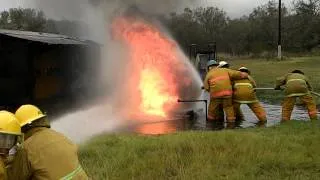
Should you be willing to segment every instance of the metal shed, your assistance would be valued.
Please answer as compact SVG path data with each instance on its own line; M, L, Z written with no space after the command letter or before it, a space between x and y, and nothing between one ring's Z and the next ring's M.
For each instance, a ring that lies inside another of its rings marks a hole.
M53 101L64 99L72 100L79 96L83 96L89 92L94 86L94 79L98 77L99 55L100 48L98 44L92 41L84 40L77 38L56 34L22 31L0 29L0 51L1 55L0 62L0 106L5 107L15 107L25 103L42 104L49 104Z

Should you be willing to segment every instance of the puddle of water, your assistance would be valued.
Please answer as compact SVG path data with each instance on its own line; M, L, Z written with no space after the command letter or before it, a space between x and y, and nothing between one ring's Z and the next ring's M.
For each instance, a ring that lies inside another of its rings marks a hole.
M261 104L265 109L267 113L268 122L264 125L257 124L259 121L250 109L246 105L242 105L241 108L246 120L242 121L239 121L234 124L227 124L222 121L221 122L207 123L205 117L204 104L201 109L199 109L193 114L188 113L190 118L188 118L171 120L167 121L155 122L151 124L144 124L135 126L132 130L139 133L144 134L149 134L153 135L158 134L164 134L173 133L178 131L191 130L220 130L225 129L244 128L248 128L260 126L264 126L268 127L273 126L280 123L282 107L279 105L274 105L263 103ZM293 111L291 119L300 120L304 121L309 119L307 110L300 106L296 106ZM320 113L318 113L318 114L320 118ZM199 104L198 108L201 107ZM194 115L192 117L189 115Z

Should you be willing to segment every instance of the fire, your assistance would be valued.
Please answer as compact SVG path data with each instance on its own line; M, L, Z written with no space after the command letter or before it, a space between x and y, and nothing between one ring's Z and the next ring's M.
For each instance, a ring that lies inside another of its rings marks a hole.
M166 36L156 27L140 19L121 17L116 19L113 24L113 36L115 39L124 43L128 49L129 53L129 63L126 76L126 92L128 98L126 104L134 115L140 117L153 117L165 119L169 116L169 113L177 107L177 100L180 96L181 88L186 87L191 84L191 78L184 74L190 74L190 69L181 59L180 51L174 41L172 41L170 37Z
M149 115L157 115L162 117L166 117L166 114L164 108L166 104L171 103L175 103L178 97L174 94L171 94L167 91L168 89L166 82L161 75L158 70L154 69L144 69L141 73L141 77L139 87L140 92L141 90L141 95L142 101L140 107L143 112Z

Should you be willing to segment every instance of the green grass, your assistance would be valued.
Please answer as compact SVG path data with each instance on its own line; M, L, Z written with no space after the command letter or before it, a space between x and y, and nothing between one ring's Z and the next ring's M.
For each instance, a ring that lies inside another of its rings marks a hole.
M80 147L80 158L85 169L93 179L210 179L259 179L263 180L286 179L320 179L320 137L319 124L308 122L297 122L293 121L282 125L269 128L248 129L238 130L229 130L217 132L183 132L169 135L157 136L147 136L127 134L106 135L98 137L85 144Z
M231 60L230 62L233 68L238 68L242 66L248 67L251 71L252 75L257 82L259 87L274 87L275 85L276 78L285 74L292 71L292 70L299 69L305 72L305 74L309 77L310 81L316 92L320 92L320 73L319 69L320 65L320 57L300 57L298 58L292 58L280 61L274 60L255 59L239 60ZM269 91L259 91L258 94L261 99L268 102L275 103L280 103L283 96L281 92L277 91L273 91L267 90ZM317 98L319 103L320 103L319 98Z

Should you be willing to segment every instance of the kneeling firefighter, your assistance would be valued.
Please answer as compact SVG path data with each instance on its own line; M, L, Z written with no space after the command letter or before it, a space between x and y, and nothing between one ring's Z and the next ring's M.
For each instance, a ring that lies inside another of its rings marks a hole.
M302 71L298 70L295 70L290 73L289 73L282 77L277 78L277 80L275 90L280 90L282 85L283 86L285 87L285 92L286 96L283 101L282 106L282 121L289 121L296 101L296 98L299 98L307 108L308 110L309 116L311 120L313 120L317 119L317 113L318 113L315 101L313 97L310 92L311 90L312 92L312 87L309 82L308 78L306 77Z
M218 64L216 61L212 60L208 62L208 67L212 67L207 74L204 83L204 88L210 93L210 98L211 96L208 117L211 120L217 120L216 113L220 106L222 106L224 111L226 115L227 122L235 122L235 116L232 101L232 96L233 94L231 81L234 80L243 79L248 77L247 73L236 71L222 67L218 69Z
M248 73L248 78L240 80L235 80L233 85L234 89L233 99L235 112L237 117L238 118L242 120L244 119L243 115L240 108L241 104L247 104L259 120L261 124L267 121L266 113L264 109L259 102L255 93L256 83L254 80L250 75L250 73L249 69L245 67L241 67L238 71Z
M15 114L20 124L23 133L25 133L25 139L21 148L17 152L15 159L14 159L10 168L8 168L8 178L13 180L24 179L89 179L82 168L78 159L77 146L63 135L51 129L48 121L46 115L43 114L40 109L32 105L23 105L17 110Z
M18 144L19 140L23 140L21 138L21 135L22 137L20 125L14 114L11 113L6 111L0 111L0 179L3 180L7 180L7 175L6 166L8 166L9 154L10 149L11 149Z

